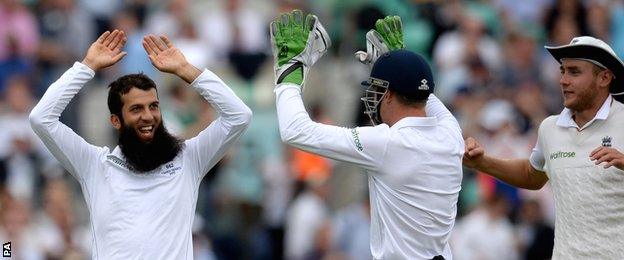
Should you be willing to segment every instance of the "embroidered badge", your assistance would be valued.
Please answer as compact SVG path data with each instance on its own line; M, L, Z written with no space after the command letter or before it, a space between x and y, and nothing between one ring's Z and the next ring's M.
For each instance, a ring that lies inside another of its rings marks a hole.
M612 137L608 136L606 136L602 138L602 146L605 147L612 147Z
M422 79L421 81L421 85L417 88L420 90L429 90L429 86L427 85L428 81L426 79Z

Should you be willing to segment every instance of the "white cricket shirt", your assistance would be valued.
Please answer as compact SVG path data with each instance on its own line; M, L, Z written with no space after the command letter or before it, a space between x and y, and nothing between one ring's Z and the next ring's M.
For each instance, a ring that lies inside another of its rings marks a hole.
M277 109L281 137L284 141L300 149L334 159L353 163L363 168L368 175L371 210L371 251L374 259L430 259L437 255L443 255L447 259L452 259L448 241L455 221L458 196L462 179L462 157L464 150L464 143L459 125L454 117L434 95L430 96L426 106L426 112L429 117L405 117L391 127L385 124L372 127L359 127L351 129L321 124L312 121L305 109L301 97L299 86L289 83L283 83L276 87Z
M94 76L94 71L83 64L77 62L50 86L30 115L32 128L51 152L80 183L89 210L93 237L92 259L193 259L191 228L195 211L199 185L202 178L222 157L226 151L245 130L251 119L251 110L214 74L206 69L191 85L216 109L220 116L197 136L185 141L185 147L175 159L147 173L136 174L128 169L124 156L118 146L112 152L106 147L98 147L88 143L59 120L61 113L86 82Z
M624 151L624 134L622 127L624 120L624 105L608 97L593 119L583 126L577 126L569 109L564 109L560 115L548 117L541 123L538 134L538 141L530 159L532 167L547 174L553 193L555 205L555 235L553 259L624 259L624 203L624 171L614 167L606 169L590 160L589 153L601 146L610 146L621 152Z

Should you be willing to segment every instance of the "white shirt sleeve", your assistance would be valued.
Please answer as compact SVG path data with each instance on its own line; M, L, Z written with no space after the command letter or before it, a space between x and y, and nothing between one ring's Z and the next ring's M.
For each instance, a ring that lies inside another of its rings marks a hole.
M197 174L197 181L201 180L205 175L224 155L227 150L242 134L247 128L251 120L252 112L218 76L206 69L190 85L208 101L217 112L219 117L215 120L195 137L186 141L186 150L191 158L191 162L197 171L192 171Z
M280 134L283 141L299 149L326 157L356 164L366 169L376 171L378 166L382 164L386 149L389 127L384 124L374 127L360 127L351 129L317 123L311 120L302 102L300 87L290 83L284 83L277 86L275 90L277 111Z
M86 183L93 173L91 168L97 164L99 154L104 148L98 147L90 144L68 127L59 121L59 117L70 101L89 80L93 78L95 72L87 66L81 63L77 62L68 70L55 82L49 87L39 102L32 110L29 116L30 123L34 131L40 139L66 170L76 178L82 184Z
M429 117L436 117L440 125L446 126L452 129L457 132L458 136L461 136L461 129L457 120L452 114L445 106L434 94L430 94L427 101L425 109L426 115Z
M538 139L534 148L533 148L529 158L530 163L533 168L539 171L546 171L544 170L545 162L545 157L538 138Z

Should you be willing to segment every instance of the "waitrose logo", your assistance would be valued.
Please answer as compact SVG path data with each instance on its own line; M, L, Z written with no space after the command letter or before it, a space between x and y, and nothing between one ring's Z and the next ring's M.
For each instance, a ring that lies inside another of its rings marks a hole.
M551 153L550 156L550 160L558 159L563 158L570 158L575 157L575 152L571 152L557 151L558 152Z

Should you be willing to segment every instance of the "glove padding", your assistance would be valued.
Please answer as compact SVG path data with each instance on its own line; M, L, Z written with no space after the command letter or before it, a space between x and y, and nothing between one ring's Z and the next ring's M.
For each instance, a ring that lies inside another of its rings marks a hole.
M273 53L275 61L275 74L276 84L287 82L297 84L303 87L309 68L319 59L325 54L331 45L330 39L326 31L315 15L308 14L304 22L302 10L295 10L290 13L282 13L279 18L270 23L271 39Z
M376 29L372 29L366 33L367 51L359 51L355 53L356 58L361 62L372 66L379 57L385 53L391 50L404 49L404 45L402 27L402 23L399 16L388 16L383 19L378 19L375 25Z

